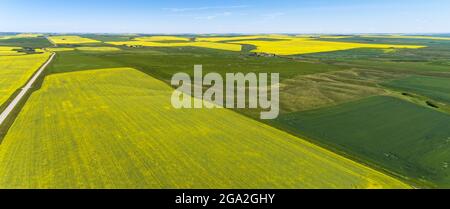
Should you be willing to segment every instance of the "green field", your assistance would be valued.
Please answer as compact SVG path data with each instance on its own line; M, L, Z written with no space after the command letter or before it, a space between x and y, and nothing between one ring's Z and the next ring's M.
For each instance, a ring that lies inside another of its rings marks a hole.
M234 72L279 72L282 79L291 77L297 75L302 75L343 70L349 68L340 66L335 66L324 63L296 62L283 58L257 57L246 56L240 53L209 49L185 47L177 48L148 48L130 49L126 47L117 52L82 52L78 51L72 52L59 52L57 58L54 63L48 70L52 73L69 72L99 68L120 67L132 67L162 80L169 82L174 74L180 72L186 72L193 75L193 66L200 63L203 65L203 70L205 73L216 72L223 75Z
M175 110L170 103L171 88L164 83L136 70L128 68L119 68L67 73L47 76L41 89L31 96L3 141L0 151L0 188L7 188L409 188L406 184L278 130L225 109Z
M38 48L43 48L52 46L52 45L47 39L43 37L30 38L26 37L28 38L18 38L4 39L0 39L0 46L10 46L19 47Z
M333 147L351 156L369 163L377 165L423 186L450 187L450 171L448 167L450 160L450 116L421 106L391 97L379 96L322 109L283 115L277 121L278 125L298 134L303 135L329 147Z
M450 77L447 78L443 77L434 77L416 76L412 76L407 78L393 81L382 84L390 88L391 88L416 94L422 95L441 102L445 102L450 104Z

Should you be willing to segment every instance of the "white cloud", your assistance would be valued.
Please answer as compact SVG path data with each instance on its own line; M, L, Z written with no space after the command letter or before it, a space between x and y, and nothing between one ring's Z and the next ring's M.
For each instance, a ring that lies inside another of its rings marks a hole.
M197 11L210 10L227 9L234 9L243 8L247 8L250 6L246 5L236 5L234 6L218 6L204 7L186 8L165 8L165 10L168 10L172 12L182 12Z

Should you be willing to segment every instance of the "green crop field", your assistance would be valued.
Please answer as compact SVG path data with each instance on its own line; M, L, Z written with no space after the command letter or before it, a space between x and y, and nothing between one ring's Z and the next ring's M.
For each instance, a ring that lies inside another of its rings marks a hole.
M288 134L225 109L201 110L175 110L170 103L171 88L164 83L136 70L128 68L119 68L67 73L47 76L41 89L33 94L19 115L2 143L0 151L0 188L7 188L409 188L406 184L386 175L339 156Z
M279 72L282 79L291 77L297 75L301 75L325 72L338 71L346 69L349 67L335 66L324 63L296 62L283 58L258 57L246 56L241 53L210 49L185 47L177 48L150 48L144 48L134 49L124 48L120 51L111 51L107 53L92 51L69 51L59 53L57 58L54 63L48 70L53 73L68 72L93 69L98 68L121 67L132 67L163 80L169 82L174 74L180 72L185 72L193 75L193 66L202 62L204 73L215 72L222 74L236 72Z
M42 48L49 47L52 45L51 44L46 38L42 37L16 37L5 39L1 39L1 36L0 39L0 46L8 46L21 47L38 48Z
M354 155L359 159L382 167L419 184L432 185L436 187L450 187L450 171L448 167L450 155L450 115L395 98L382 96L377 96L366 99L327 108L310 111L286 114L280 117L276 123L281 126L296 133L318 141L324 145L334 147L349 155Z
M443 77L433 77L417 76L413 76L404 79L396 80L382 84L385 86L403 91L409 92L429 97L430 98L442 102L450 103L450 77L447 78Z

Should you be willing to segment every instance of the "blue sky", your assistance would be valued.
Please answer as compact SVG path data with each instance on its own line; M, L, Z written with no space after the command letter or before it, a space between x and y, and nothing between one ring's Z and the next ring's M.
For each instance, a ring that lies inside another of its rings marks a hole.
M0 32L86 32L97 33L101 32L118 33L450 33L450 1L446 0L297 0L163 0L156 1L152 0L0 0Z

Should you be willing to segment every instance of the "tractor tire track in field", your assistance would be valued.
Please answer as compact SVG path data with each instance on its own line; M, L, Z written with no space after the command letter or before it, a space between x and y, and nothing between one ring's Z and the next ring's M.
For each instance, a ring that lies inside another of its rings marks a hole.
M36 81L45 69L51 62L53 59L55 55L55 53L53 53L50 57L39 69L17 95L5 109L0 115L0 126L4 125L3 124L19 103L33 86Z

